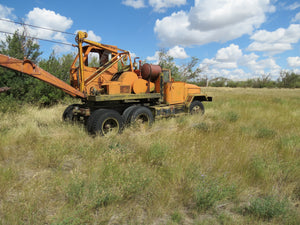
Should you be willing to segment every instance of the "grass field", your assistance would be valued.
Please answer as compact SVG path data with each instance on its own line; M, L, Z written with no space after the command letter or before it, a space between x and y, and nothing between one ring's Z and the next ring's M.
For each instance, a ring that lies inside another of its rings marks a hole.
M106 137L92 137L87 134L82 126L63 123L61 117L63 111L67 105L60 105L42 109L26 105L14 111L5 109L5 104L0 106L0 224L174 224L300 224L300 89L246 89L208 88L204 91L213 97L213 102L205 104L206 112L204 116L185 116L156 121L151 128L141 127L127 128L121 135Z

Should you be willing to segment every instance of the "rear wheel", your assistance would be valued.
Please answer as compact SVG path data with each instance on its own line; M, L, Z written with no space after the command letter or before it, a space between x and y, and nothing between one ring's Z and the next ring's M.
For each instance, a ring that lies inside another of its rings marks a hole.
M103 136L110 134L117 134L121 132L123 127L123 120L120 114L113 110L101 109L96 111L95 111L92 119L90 122L90 133L95 134L99 134Z
M192 102L189 109L191 115L192 114L199 114L203 115L205 111L204 107L202 103L203 102L201 102L197 100L196 100Z
M146 107L142 106L140 106L136 108L135 109L130 116L130 123L133 124L142 124L151 125L153 123L154 119L153 115L150 109Z
M74 107L78 107L81 105L77 104L73 104L69 106L68 106L63 113L62 117L63 121L78 121L79 119L78 117L74 115L73 110L76 108Z
M135 109L139 107L140 106L134 105L131 106L125 109L122 115L123 119L125 124L129 124L130 122L130 118L132 114L132 113Z
M92 128L94 119L97 117L99 117L99 116L102 112L106 110L107 109L99 109L95 111L88 117L86 124L86 128L89 133L92 133Z

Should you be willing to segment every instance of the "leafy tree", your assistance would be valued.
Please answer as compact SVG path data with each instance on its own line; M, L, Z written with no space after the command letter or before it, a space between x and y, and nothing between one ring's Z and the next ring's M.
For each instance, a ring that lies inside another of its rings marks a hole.
M279 87L290 88L300 88L300 75L293 72L281 71L280 76L277 81L279 86Z
M25 31L21 33L18 32L20 31L16 31L12 36L9 35L6 37L6 41L1 41L0 48L1 55L2 54L7 55L21 60L25 58L29 59L36 62L38 61L38 57L43 53L39 51L40 46L31 39L26 37Z
M217 78L216 78L210 81L210 85L213 87L225 87L227 83L228 79L223 77L219 77Z
M208 84L208 78L205 74L204 76L201 76L200 79L199 77L195 83L196 85L201 86L208 86L209 82Z
M0 48L0 53L12 57L22 60L22 59L26 58L31 60L37 62L39 57L42 53L39 49L39 45L31 39L26 38L25 33L26 32L20 33L17 31L11 36L7 36L5 41L1 41ZM35 82L33 78L31 79L26 75L19 72L13 71L7 70L9 69L0 68L0 86L4 86L11 87L11 90L7 93L15 99L23 101L28 98L31 91L34 88Z
M180 75L178 66L175 64L174 59L174 58L168 55L166 49L161 49L159 52L159 65L164 69L169 69L171 71L172 77L175 80L180 80Z
M192 80L198 77L202 71L197 65L199 63L199 59L195 57L191 57L193 58L187 63L181 66L180 71L180 80L185 81Z
M260 88L264 88L267 87L269 88L274 87L276 86L275 82L271 80L271 75L269 74L263 74L265 75L261 75L261 77L255 79L247 80L249 81L247 82L252 84L246 87Z
M234 88L239 86L239 83L237 81L229 80L227 83L227 87L229 87Z
M39 62L39 66L48 72L54 75L60 79L66 82L70 81L69 80L69 70L71 65L73 61L73 55L71 54L65 55L60 58L57 58L54 53L53 51L52 53L47 60L44 59ZM43 82L39 81L36 81L40 84L36 86L34 96L38 97L41 96L39 100L37 101L41 104L46 105L52 104L64 98L66 95L64 92L57 88Z
M197 78L200 74L201 70L197 65L199 61L199 59L195 57L191 57L193 58L188 62L180 66L176 65L175 61L174 63L174 58L167 54L166 50L165 49L161 49L159 53L159 65L164 69L170 69L171 71L172 77L173 77L175 81L184 81L193 80Z

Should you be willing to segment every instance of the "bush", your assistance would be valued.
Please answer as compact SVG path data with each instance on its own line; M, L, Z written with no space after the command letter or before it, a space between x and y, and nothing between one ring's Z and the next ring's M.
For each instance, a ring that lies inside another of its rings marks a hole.
M257 130L256 137L259 138L272 138L276 136L276 132L273 130L266 128L261 128Z
M171 220L176 223L179 224L181 223L183 219L181 213L177 211L175 211L171 216Z
M280 78L277 80L278 84L279 87L288 88L300 88L300 75L293 73L295 72L290 72L282 71L280 74Z
M252 215L256 217L261 219L268 220L272 219L272 218L286 215L289 210L288 200L280 200L276 197L272 196L264 196L266 197L256 198L251 201L249 206L245 207L244 212L245 210L245 214Z
M167 146L164 145L160 143L155 143L150 146L149 150L146 155L146 161L152 165L155 166L162 166L166 156L167 156L167 150L168 152Z
M229 112L227 112L225 116L225 119L230 122L235 122L239 119L239 115L235 112L231 111Z
M209 126L206 124L208 123L202 122L199 123L194 125L194 126L192 127L196 129L204 132L208 132L209 130Z
M208 210L214 206L217 202L228 199L234 199L236 196L236 190L237 192L235 185L228 185L226 182L225 178L214 178L202 177L195 191L194 197L195 199L197 209L201 211L205 211Z

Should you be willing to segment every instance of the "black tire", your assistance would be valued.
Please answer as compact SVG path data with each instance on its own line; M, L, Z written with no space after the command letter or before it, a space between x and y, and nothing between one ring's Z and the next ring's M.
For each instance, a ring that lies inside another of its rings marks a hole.
M71 104L73 105L69 105L65 110L63 113L62 117L63 121L74 122L78 120L78 117L74 116L73 111L75 107L79 107L81 105L77 104Z
M203 106L202 102L201 102L197 100L196 100L192 102L189 108L190 115L191 114L199 114L203 115L205 112L204 106Z
M119 113L113 110L103 109L101 109L94 112L94 115L91 121L90 120L91 126L90 133L94 134L98 134L104 136L110 134L116 134L121 132L123 127L123 119Z
M93 121L95 118L95 117L99 116L102 112L106 110L107 109L99 109L95 111L88 117L86 124L86 128L89 133L92 133L92 129Z
M134 105L131 106L125 109L122 115L125 125L130 123L130 116L131 116L133 111L140 106Z
M132 113L130 116L130 123L133 124L144 124L151 125L153 123L154 119L153 115L150 109L146 107L142 106L138 106Z

